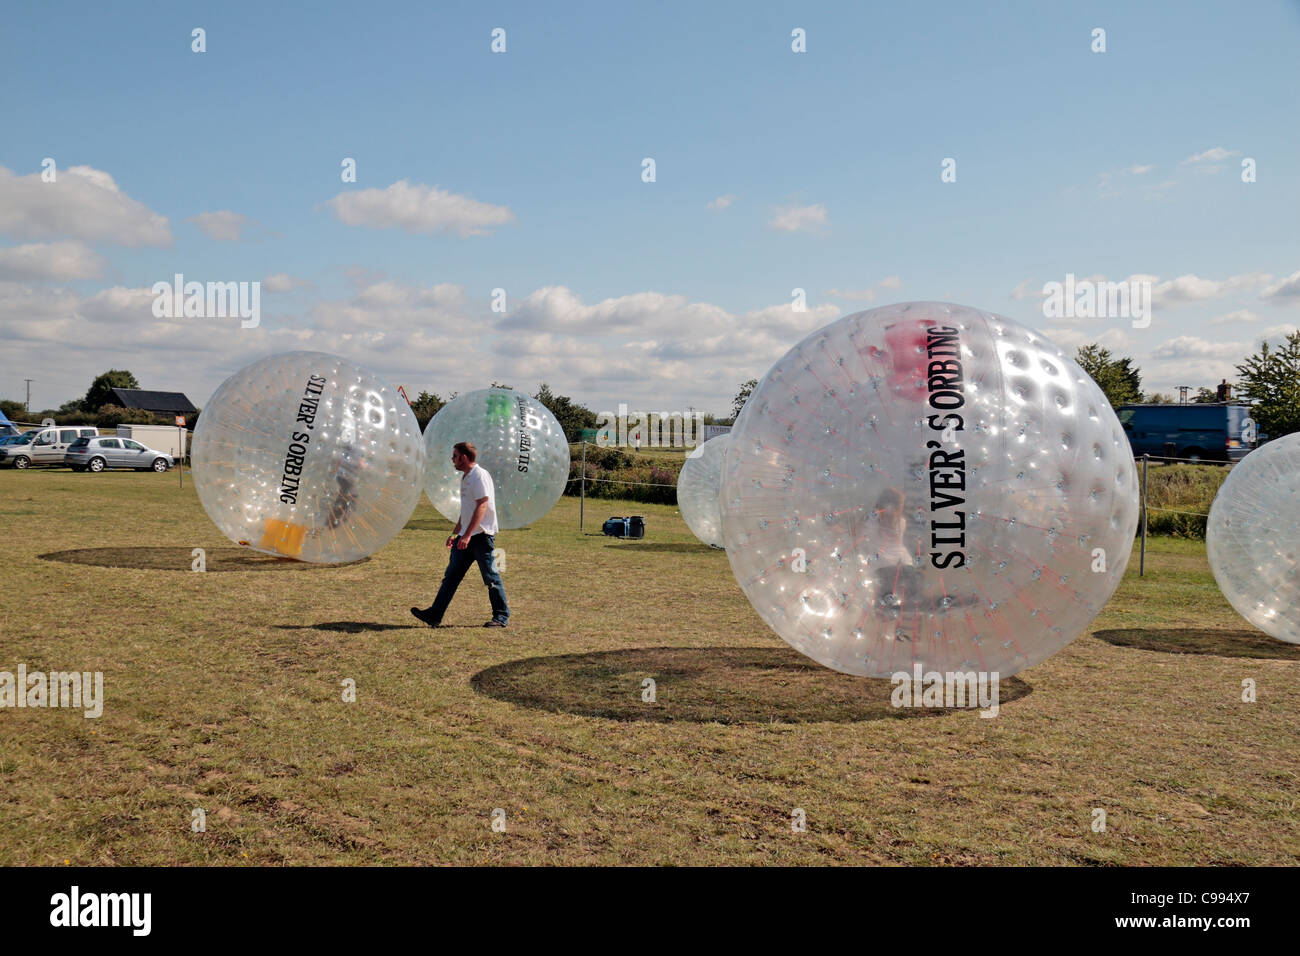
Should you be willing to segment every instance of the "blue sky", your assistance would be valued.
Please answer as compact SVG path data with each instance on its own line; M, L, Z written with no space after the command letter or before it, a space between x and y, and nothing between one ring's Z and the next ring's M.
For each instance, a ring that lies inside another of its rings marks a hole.
M1264 336L1276 339L1300 319L1300 2L1253 3L761 4L128 4L8 5L0 52L0 397L23 398L23 378L33 378L33 407L50 407L76 395L105 367L130 367L147 387L184 389L200 406L224 377L267 353L307 347L347 355L413 390L462 391L498 380L531 390L542 380L592 406L726 410L740 380L758 376L809 331L850 312L898 300L941 299L991 309L1043 330L1063 347L1096 340L1137 359L1149 388L1214 384ZM1054 323L1043 315L1040 289L1065 277L1149 277L1156 294L1150 329L1116 318ZM150 287L180 271L189 281L263 281L261 325L251 330L228 318L155 318ZM342 158L357 160L357 183L340 182ZM55 159L59 181L39 182L43 158ZM506 289L507 313L490 311L492 289ZM957 182L940 182L941 161L956 159ZM806 30L807 53L791 52L792 29ZM791 310L791 289L806 289L808 311ZM207 52L191 52L192 28L205 29ZM495 27L506 30L506 53L489 49ZM656 160L656 182L642 182L642 158ZM1241 161L1254 159L1258 180L1243 184ZM1096 27L1106 30L1106 53L1091 51Z

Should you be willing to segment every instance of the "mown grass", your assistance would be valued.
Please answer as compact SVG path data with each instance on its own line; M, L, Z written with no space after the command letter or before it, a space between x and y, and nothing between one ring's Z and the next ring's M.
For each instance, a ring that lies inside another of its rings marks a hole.
M671 506L588 501L586 536L577 533L578 502L567 497L536 528L500 534L513 617L508 630L486 630L487 598L471 573L440 631L414 627L406 607L429 602L441 570L448 524L425 503L392 544L369 560L341 568L309 568L235 552L173 474L0 472L0 561L5 583L0 668L103 670L108 698L99 721L56 710L0 710L0 864L805 864L1294 864L1300 857L1297 651L1254 633L1219 596L1198 541L1154 538L1142 580L1134 558L1122 587L1086 636L1005 686L1001 714L990 721L970 712L899 712L885 705L889 684L830 673L790 650L760 622L734 583L724 554L697 544ZM646 514L647 539L625 543L593 534L606 515ZM207 548L209 572L191 573L192 548ZM191 832L192 809L207 811L207 832ZM644 679L657 680L657 702L641 702ZM807 833L791 831L793 809L807 812ZM1258 702L1242 703L1242 680L1256 682ZM357 703L342 702L343 680L356 680ZM489 828L495 807L506 811L506 833ZM1106 810L1106 831L1093 832L1094 807Z

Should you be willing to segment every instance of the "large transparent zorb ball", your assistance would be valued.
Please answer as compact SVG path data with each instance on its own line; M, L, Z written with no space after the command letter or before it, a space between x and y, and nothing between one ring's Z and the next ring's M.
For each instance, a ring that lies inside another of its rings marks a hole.
M719 501L722 467L728 441L728 435L719 435L695 448L685 461L679 474L676 487L676 497L681 515L694 535L702 542L716 548L723 548L721 513Z
M905 303L849 315L811 334L776 363L755 389L731 433L721 491L724 542L736 579L760 615L788 644L830 668L860 676L883 677L904 671L1016 674L1060 649L1084 630L1116 589L1129 557L1138 515L1136 469L1118 420L1100 389L1071 358L1038 333L998 315L945 303Z
M549 512L561 496L569 476L570 458L566 436L553 414L536 399L513 389L490 388L470 392L453 399L434 416L425 429L424 439L428 462L425 489L436 510L453 522L459 517L461 476L450 461L454 444L464 441L475 445L478 465L490 473L494 484L496 512L500 529L521 528L532 524Z
M269 357L248 366L225 381L205 406L196 427L192 447L193 472L200 501L213 521L229 539L254 550L316 563L342 563L378 552L406 524L418 502L423 479L424 449L416 419L405 399L375 375L337 356L318 352L293 352Z
M1207 548L1210 565L1219 587L1235 609L1251 623L1275 639L1290 643L1300 643L1300 434L1292 434L1263 445L1236 464L1220 488L1211 507L1207 525Z

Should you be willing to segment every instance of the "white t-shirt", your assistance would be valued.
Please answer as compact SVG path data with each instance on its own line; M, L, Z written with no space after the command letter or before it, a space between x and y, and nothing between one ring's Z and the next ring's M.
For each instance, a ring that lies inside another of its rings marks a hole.
M476 533L481 532L494 536L498 530L493 479L485 469L475 464L462 477L461 490L460 527L463 534L471 521L479 499L487 497L486 509Z

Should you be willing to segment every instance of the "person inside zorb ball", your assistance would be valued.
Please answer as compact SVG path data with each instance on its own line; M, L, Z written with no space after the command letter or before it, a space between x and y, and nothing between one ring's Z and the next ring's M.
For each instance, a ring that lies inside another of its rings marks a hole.
M1074 361L1040 334L1003 317L954 304L904 303L850 315L811 334L777 362L752 393L731 433L720 495L724 544L736 579L763 620L796 649L836 671L881 678L920 665L927 670L1013 674L1042 660L1082 633L1118 586L1129 557L1138 517L1136 468L1118 421L1102 391Z
M339 563L356 560L378 551L404 527L419 500L424 472L424 448L417 420L405 400L373 374L341 358L320 352L292 352L268 357L245 368L224 381L203 410L195 430L192 453L195 482L200 501L211 519L231 541L258 551L315 563Z

